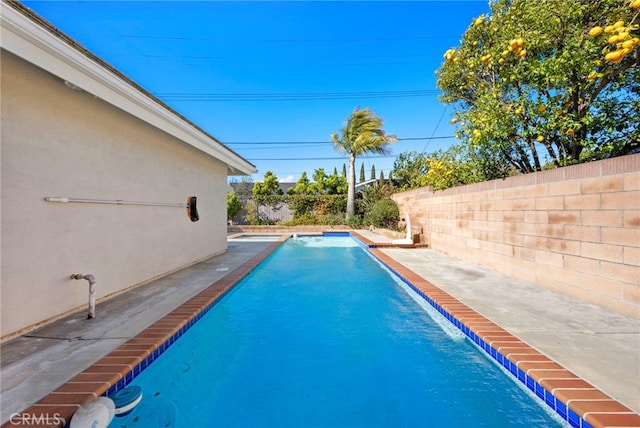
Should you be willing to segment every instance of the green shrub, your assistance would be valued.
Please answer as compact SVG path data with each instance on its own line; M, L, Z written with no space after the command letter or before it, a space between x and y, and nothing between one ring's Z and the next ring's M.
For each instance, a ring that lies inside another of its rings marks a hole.
M293 213L294 218L295 218L309 214L313 211L315 200L314 196L308 195L290 195L287 199L288 204Z
M251 225L274 225L275 221L271 220L262 214L259 213L258 207L254 202L246 204L246 208L247 212L243 219Z
M358 214L347 219L347 225L348 225L353 228L358 228L362 226L363 226L363 219Z
M284 226L291 226L314 225L339 225L344 224L344 219L342 216L330 215L316 215L307 213L299 216L295 217L291 220L281 223Z
M395 201L388 199L381 199L376 201L364 215L364 223L368 225L372 225L376 227L385 228L394 230L397 229L397 225L399 218L399 210Z
M239 213L242 208L242 204L240 198L236 193L232 192L227 192L227 219L228 221L235 217Z
M306 214L329 215L343 215L346 211L346 195L289 195L283 199L289 206L289 207L293 212L294 217L299 217Z

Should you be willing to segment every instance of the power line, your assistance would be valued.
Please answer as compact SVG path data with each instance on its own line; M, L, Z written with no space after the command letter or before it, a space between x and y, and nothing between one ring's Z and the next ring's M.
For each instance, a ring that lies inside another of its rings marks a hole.
M190 66L219 68L230 67L255 66L258 62L261 68L268 67L331 67L408 66L428 66L432 60L440 59L441 52L425 53L419 54L365 56L343 56L329 55L301 56L293 54L286 54L256 57L248 54L241 56L195 55L128 54L122 55L113 55L112 58L121 58L120 64L144 64L148 65L177 66L181 65Z
M446 105L445 105L442 113L433 131L432 135L436 133L438 128L441 123L446 111L447 111L448 106ZM425 145L422 151L423 153L425 152L427 147L431 141L431 139L429 139L425 144ZM456 137L451 137L454 138Z
M408 90L406 91L379 91L357 92L319 92L297 93L204 93L200 94L196 93L156 93L155 95L166 101L194 101L198 102L219 101L296 101L319 100L354 99L387 98L420 97L434 96L439 95L440 91L436 90Z
M421 61L417 60L413 61L357 62L347 60L343 61L324 61L310 62L293 60L289 58L282 61L261 62L261 68L290 68L294 67L303 68L312 68L353 67L372 67L415 66L428 66L428 60ZM160 66L195 66L201 68L212 68L221 69L227 67L245 67L243 66L255 67L255 61L248 60L244 61L224 62L188 62L166 61L147 61L146 60L126 60L119 63L128 65L135 64L139 65Z
M249 38L245 39L236 39L225 37L204 37L173 35L152 35L130 34L81 33L81 35L105 37L116 37L130 39L166 40L185 41L213 41L229 43L346 43L381 42L385 41L436 40L441 39L442 35L399 37L356 38L348 38L316 39L306 38L258 39Z
M252 141L254 142L246 141L242 141L238 142L224 142L225 145L273 145L277 144L286 145L292 144L309 145L332 144L332 141L261 141ZM433 136L431 137L416 137L398 138L399 141L414 141L429 140L448 139L457 138L454 136Z
M348 162L348 157L312 157L290 158L264 158L260 159L254 158L248 159L251 161L295 161L318 160L347 160ZM395 155L391 155L387 156L382 155L374 156L376 155L367 157L368 159L375 158L395 158Z
M280 55L270 55L256 56L252 54L240 55L191 55L169 54L142 53L130 54L123 54L113 55L121 58L144 59L165 59L173 61L180 60L247 60L253 63L267 61L281 61L284 59L294 59L300 61L310 61L345 60L354 60L373 59L377 60L384 59L399 59L397 58L408 59L423 58L430 53L424 52L422 53L399 54L355 55L336 57L336 55L317 55L310 56L288 55L278 54ZM437 51L437 55L442 54Z

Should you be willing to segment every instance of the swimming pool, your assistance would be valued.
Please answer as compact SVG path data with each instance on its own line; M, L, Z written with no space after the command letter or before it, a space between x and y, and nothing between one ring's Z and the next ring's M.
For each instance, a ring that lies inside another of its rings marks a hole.
M243 233L239 234L230 235L227 239L232 241L239 242L274 242L279 240L283 236L276 234L248 234Z
M406 286L394 278L350 237L313 238L289 240L215 305L132 382L143 387L144 400L129 416L113 420L112 427L302 426L561 426L559 422L457 330L444 331L435 321L441 315L426 310L416 295L411 296Z

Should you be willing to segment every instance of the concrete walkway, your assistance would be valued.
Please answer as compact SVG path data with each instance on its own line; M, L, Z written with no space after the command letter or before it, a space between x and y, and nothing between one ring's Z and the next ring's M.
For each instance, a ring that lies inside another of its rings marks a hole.
M448 293L523 341L636 412L640 414L640 320L576 300L559 293L478 267L432 250L389 248L381 251ZM363 236L373 241L386 242L390 240L370 231L357 231Z
M504 329L636 412L640 413L640 321L608 310L584 303L552 291L489 271L484 270L431 250L384 249L385 253L478 312Z
M484 270L428 249L390 249L381 250L386 254L452 295L484 316L635 411L640 413L640 321L584 303L533 285ZM107 353L266 247L270 242L230 242L228 252L124 294L98 306L96 320L86 320L84 311L3 345L0 350L2 359L2 422L7 421L11 414L22 410L59 386ZM386 242L390 239L368 231L358 231L374 242Z
M0 351L1 424L6 422L13 413L22 411L73 377L171 311L273 243L271 242L239 242L230 244L227 252L135 289L97 305L95 319L86 320L86 309L2 345Z

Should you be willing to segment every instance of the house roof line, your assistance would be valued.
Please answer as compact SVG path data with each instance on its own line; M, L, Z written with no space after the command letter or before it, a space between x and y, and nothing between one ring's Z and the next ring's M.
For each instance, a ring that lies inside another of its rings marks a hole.
M371 184L376 183L380 180L377 179L371 179L358 183L356 183L355 187L355 191L357 192Z
M2 0L0 15L1 33L0 44L2 48L60 78L68 86L81 89L179 139L226 164L230 175L249 175L257 171L254 165L232 150L118 70L91 52L43 18L21 3L15 0Z

